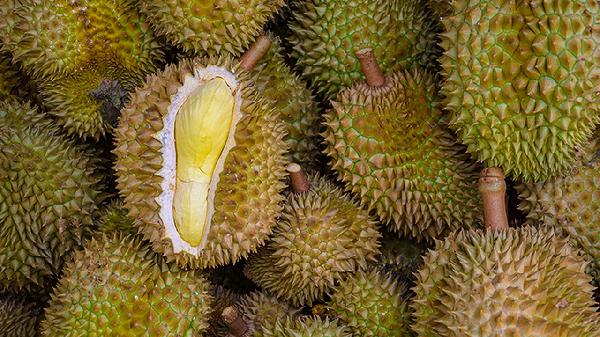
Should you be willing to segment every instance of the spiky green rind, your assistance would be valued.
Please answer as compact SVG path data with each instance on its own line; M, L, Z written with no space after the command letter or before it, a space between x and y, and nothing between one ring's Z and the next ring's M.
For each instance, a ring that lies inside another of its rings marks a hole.
M353 0L347 1L309 0L301 3L290 26L293 33L289 40L294 47L291 55L298 60L297 65L306 79L310 80L312 87L326 98L333 98L340 91L351 86L354 82L364 79L359 62L354 53L365 48L372 48L381 67L389 72L415 65L432 68L438 49L436 42L436 23L428 18L429 14L425 3L420 1L398 0Z
M452 4L452 0L428 0L428 2L429 6L433 13L437 18L444 18L452 13L453 8L451 2Z
M88 336L199 336L208 326L208 319L213 299L208 281L198 271L183 271L156 260L154 255L140 239L115 233L98 239L94 238L86 243L85 249L76 253L73 261L68 264L64 274L54 291L49 305L45 310L45 319L41 325L42 334L49 337Z
M410 284L414 279L413 273L419 269L423 263L423 256L426 251L425 247L411 240L398 238L396 234L384 235L382 241L381 254L376 265L383 271L392 275L396 280Z
M222 319L222 313L225 308L235 305L240 298L240 295L219 285L212 287L212 295L214 299L211 309L211 311L208 330L204 332L204 335L210 337L218 337L227 336L228 332L228 327Z
M331 159L331 165L348 189L360 198L360 204L377 214L382 222L394 231L421 241L429 241L460 227L473 227L480 222L482 215L480 198L477 188L479 168L471 159L447 128L445 119L440 109L433 78L428 73L415 70L411 72L401 71L389 76L384 87L371 87L361 82L340 93L325 117L327 126L324 136L326 143L326 153Z
M379 251L379 242L380 234L375 223L366 211L362 209L339 189L325 179L317 176L311 178L311 189L307 192L290 195L281 219L274 231L271 242L257 254L250 257L247 265L246 274L265 290L297 306L310 305L321 299L347 274L366 267L369 261L375 261Z
M275 38L269 51L253 69L251 75L259 92L263 94L265 98L273 103L277 112L281 115L282 120L286 123L288 133L285 139L290 149L286 156L289 161L297 163L306 169L317 166L315 153L319 151L320 112L311 93L300 79L291 70L285 63L281 55L281 48L279 40Z
M339 320L330 320L327 318L324 320L319 317L306 317L301 319L295 320L288 319L284 321L278 320L273 328L266 328L254 335L257 337L351 337L352 335L349 328L341 323Z
M436 241L435 250L428 251L423 268L417 274L417 285L413 289L416 294L412 306L415 311L415 322L412 327L420 336L441 336L448 337L491 336L500 334L504 336L570 336L591 337L600 335L600 313L595 312L592 296L594 288L589 284L591 279L585 272L586 262L569 244L567 240L560 238L551 230L540 230L530 227L523 228L494 231L469 230L453 233L443 241Z
M338 317L350 327L356 336L377 336L381 337L396 336L413 336L409 327L411 314L406 296L407 286L402 283L398 283L391 277L374 268L367 271L360 271L347 277L334 291L327 305Z
M565 177L559 177L545 183L526 183L517 186L520 200L519 209L526 214L528 224L539 224L559 230L562 234L569 235L586 254L592 263L589 271L595 278L596 282L600 284L600 138L598 133L595 140L582 151L581 160Z
M488 167L501 167L506 174L530 182L541 182L564 173L574 164L576 150L587 142L600 118L599 92L600 81L600 31L597 24L600 20L600 5L595 0L552 1L534 0L526 4L513 0L463 0L452 2L456 12L443 20L446 30L442 37L445 53L441 60L446 81L441 92L447 97L445 102L452 115L451 125L458 132L460 140L468 146L468 151Z
M261 330L274 327L277 321L283 321L287 319L294 319L299 310L285 303L278 300L278 299L263 292L255 291L241 298L237 305L244 318L248 322L252 322L254 328L255 334L260 334Z
M19 75L10 60L10 56L5 53L0 53L0 99L4 99L9 97L15 94L19 87L20 83Z
M128 217L127 212L123 205L122 201L117 200L112 202L103 209L97 224L99 232L109 234L116 232L119 232L129 234L136 234L136 228L132 219Z
M0 331L3 337L34 337L38 336L38 329L42 311L37 305L28 302L22 299L11 296L0 295Z
M285 4L285 0L250 0L241 2L236 0L176 0L167 2L155 0L139 1L140 11L147 16L156 33L165 37L172 44L179 46L188 52L192 52L200 56L207 55L221 55L228 54L237 56L246 50L255 37L261 33L263 25Z
M88 150L61 136L58 129L52 126L50 121L26 103L22 104L15 101L2 101L0 105L0 171L0 251L0 288L9 288L15 290L38 288L43 287L60 273L63 265L73 250L77 248L88 233L93 220L92 216L102 198L96 168L96 161Z
M284 140L285 126L266 101L261 100L249 81L247 74L238 69L237 62L227 57L207 59L184 60L177 66L168 66L164 71L149 77L144 85L138 88L122 112L119 125L115 130L116 146L114 152L117 157L115 168L117 175L117 185L130 217L137 220L138 231L153 244L153 248L167 257L169 261L175 260L179 265L200 268L217 266L236 262L253 251L267 239L282 209L281 203L284 199L282 192L285 188L285 160L283 156L287 148ZM242 116L235 129L236 146L229 151L215 191L215 212L212 218L206 246L198 256L184 252L174 253L172 242L167 236L159 212L160 208L155 199L162 193L161 187L162 177L157 174L163 165L161 142L155 137L164 129L163 118L167 113L172 98L182 85L186 77L192 75L196 69L204 69L209 65L221 67L238 76L239 87L242 92L241 112Z

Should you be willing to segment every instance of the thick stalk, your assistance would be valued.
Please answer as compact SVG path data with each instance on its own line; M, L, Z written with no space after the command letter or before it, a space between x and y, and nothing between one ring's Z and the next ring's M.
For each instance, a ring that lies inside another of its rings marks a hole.
M240 57L240 65L243 69L247 71L251 71L262 58L266 55L270 48L272 43L271 39L267 36L259 36L257 39L244 54Z
M502 169L500 168L493 167L483 169L479 181L479 188L483 202L485 227L493 230L508 229L508 221L505 197L506 189L506 185Z
M370 47L356 52L355 55L359 60L361 67L362 71L365 75L367 84L372 87L379 87L385 85L385 76L378 64L373 51Z
M296 193L302 193L308 191L310 188L310 184L307 177L305 172L302 170L301 166L295 163L292 163L287 166L287 170L290 175L290 183L292 190Z

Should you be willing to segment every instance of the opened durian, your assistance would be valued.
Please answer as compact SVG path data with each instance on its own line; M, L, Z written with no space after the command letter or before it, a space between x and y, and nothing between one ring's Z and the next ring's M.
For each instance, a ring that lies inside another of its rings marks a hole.
M14 296L0 294L0 332L3 337L37 337L38 335L39 322L41 317L42 311L40 307L21 298Z
M236 262L256 249L269 235L281 210L282 192L286 175L283 154L287 148L284 141L285 128L269 104L265 103L250 84L246 75L231 58L184 60L177 66L168 66L164 71L149 77L144 85L138 88L123 111L116 132L116 166L118 187L129 215L146 239L151 241L154 249L179 265L204 268Z
M501 167L509 175L531 182L540 182L566 173L576 161L575 151L586 143L600 119L598 100L600 81L598 70L600 63L600 32L598 25L600 18L600 4L593 0L553 1L480 0L474 1L451 1L453 12L443 20L446 32L442 36L442 46L446 50L441 60L446 80L442 88L446 105L452 116L451 126L458 132L460 141L468 146L468 151L488 167Z
M291 319L277 321L273 328L264 328L261 332L254 335L256 337L349 337L353 336L349 328L338 320L322 319L319 317L306 317L295 320Z

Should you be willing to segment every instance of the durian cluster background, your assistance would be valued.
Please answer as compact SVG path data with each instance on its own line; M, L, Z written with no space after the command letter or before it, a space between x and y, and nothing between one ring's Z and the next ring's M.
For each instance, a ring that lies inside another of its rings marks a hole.
M282 336L286 337L391 336L600 336L600 4L594 0L93 0L0 0L0 336ZM483 168L501 168L506 176L509 229L487 229L479 182Z

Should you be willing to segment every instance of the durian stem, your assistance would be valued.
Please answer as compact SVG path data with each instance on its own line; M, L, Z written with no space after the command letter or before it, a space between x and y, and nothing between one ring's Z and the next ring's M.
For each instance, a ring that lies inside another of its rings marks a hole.
M295 163L292 163L287 166L286 170L290 173L290 182L292 189L295 193L302 193L308 191L310 188L310 184L307 178L306 173L302 170L301 166Z
M355 54L359 60L361 67L362 71L365 75L367 84L372 87L379 87L385 85L385 76L378 64L373 51L371 48L368 48L357 51Z
M490 229L497 230L509 228L508 221L505 197L506 189L506 184L504 178L503 170L500 168L493 167L483 169L479 181L479 190L481 194L483 202L485 226Z
M262 35L257 38L257 39L245 53L241 56L240 61L240 65L244 70L248 71L252 70L261 59L266 55L270 48L272 43L271 39L267 36Z
M227 324L228 328L228 337L248 337L252 335L254 331L254 328L244 320L241 316L239 312L236 308L232 306L228 306L222 311L222 315L223 321Z

